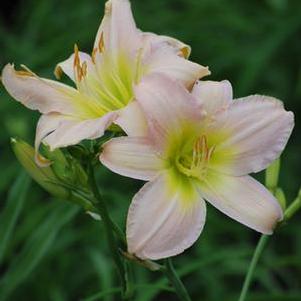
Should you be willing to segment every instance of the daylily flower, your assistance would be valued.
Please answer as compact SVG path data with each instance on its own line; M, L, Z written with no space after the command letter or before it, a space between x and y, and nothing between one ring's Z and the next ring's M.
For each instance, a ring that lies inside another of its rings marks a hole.
M147 76L136 88L137 99L148 120L148 131L144 137L134 136L115 138L106 143L100 158L101 162L113 171L122 175L148 181L134 197L130 206L127 221L128 252L144 259L159 259L179 254L194 243L203 229L206 212L205 200L230 217L260 233L271 234L276 224L283 216L282 209L272 194L261 184L247 175L264 169L280 155L288 140L294 125L293 114L284 110L282 103L275 98L257 95L232 100L232 88L228 81L217 82L201 81L196 84L191 94L176 82L163 76Z
M71 87L57 82L39 77L25 67L25 71L15 71L13 65L6 65L2 73L2 81L8 92L17 100L31 109L40 111L42 115L37 126L36 141L36 150L42 141L52 149L79 143L82 139L94 139L103 135L104 131L114 121L130 133L130 123L125 122L129 119L139 118L136 106L132 104L135 97L133 88L146 74L159 73L165 74L179 81L188 88L192 86L197 79L210 73L207 68L187 60L190 53L190 47L175 39L150 33L144 33L137 29L132 15L129 0L109 0L105 6L105 14L97 34L91 55L79 51L75 45L74 53L66 60L58 64L55 70L56 77L60 77L63 72L74 81L76 88Z

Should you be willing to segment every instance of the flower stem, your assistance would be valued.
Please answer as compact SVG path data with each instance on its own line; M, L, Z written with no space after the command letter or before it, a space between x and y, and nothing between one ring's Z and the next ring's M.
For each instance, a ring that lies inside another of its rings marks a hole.
M171 257L165 260L165 269L163 270L174 288L175 292L180 300L183 301L191 301L191 299L184 285L177 274L172 263Z
M244 301L248 292L250 285L252 281L255 269L260 257L267 242L269 238L269 236L267 235L261 235L252 258L251 262L249 266L247 274L245 278L241 292L239 299L239 301Z
M122 294L123 300L129 300L125 297L126 289L127 291L126 276L125 278L126 273L123 261L121 259L116 241L115 240L113 229L113 223L109 215L106 204L101 195L98 189L96 182L93 166L91 164L89 167L89 179L91 188L95 198L97 201L96 205L100 215L103 222L106 237L112 256L118 271L122 288Z

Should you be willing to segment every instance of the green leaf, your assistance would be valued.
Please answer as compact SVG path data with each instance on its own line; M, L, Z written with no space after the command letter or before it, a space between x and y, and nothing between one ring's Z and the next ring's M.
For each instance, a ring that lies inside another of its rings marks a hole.
M15 258L0 283L0 300L7 300L10 295L19 284L20 284L31 274L41 261L47 254L51 248L60 229L74 217L79 210L79 208L65 204L59 204L55 209L46 216L44 222L37 226L36 229L28 239L18 255Z
M22 210L23 206L29 187L30 179L23 171L18 177L13 185L10 190L8 197L6 201L5 207L0 217L1 224L0 225L0 263L1 263L6 251L8 243L12 239L12 235L17 222L19 216Z
M108 262L106 257L98 250L92 248L89 252L89 256L98 275L100 286L101 287L103 291L110 291L110 290L113 285L113 280L112 265ZM107 297L103 299L107 301L108 301L112 300L111 296L112 295L108 294L102 296Z

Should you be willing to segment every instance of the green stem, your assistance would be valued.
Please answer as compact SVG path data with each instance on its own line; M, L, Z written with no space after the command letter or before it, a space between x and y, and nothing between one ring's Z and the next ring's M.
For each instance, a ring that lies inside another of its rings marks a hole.
M96 182L93 166L89 165L89 179L91 188L95 198L98 202L94 205L98 207L97 208L101 217L104 227L106 237L112 256L118 271L122 288L122 294L123 300L128 300L125 298L125 294L127 287L125 275L126 275L124 264L120 256L118 247L115 240L113 229L113 224L108 212L105 202L102 197L98 189Z
M291 218L301 207L301 189L300 189L297 197L290 205L286 210L284 216L284 220L287 220Z
M260 257L267 242L269 238L270 237L266 235L262 235L259 240L254 253L250 264L248 270L247 274L245 278L244 282L239 299L239 301L244 301L248 292L249 288L253 278L255 269Z
M109 222L111 226L112 230L113 230L120 241L122 243L123 247L126 247L126 239L124 234L120 227L108 216L109 218ZM100 212L98 204L94 204L96 211L101 217L102 218L101 212Z
M134 295L134 289L133 280L134 276L132 264L132 263L128 261L125 263L126 273L126 278L127 284L125 296L126 296L127 300L129 300L133 299Z
M163 270L174 288L175 292L180 300L185 301L191 301L191 299L184 285L177 274L172 263L171 257L165 260L165 269Z

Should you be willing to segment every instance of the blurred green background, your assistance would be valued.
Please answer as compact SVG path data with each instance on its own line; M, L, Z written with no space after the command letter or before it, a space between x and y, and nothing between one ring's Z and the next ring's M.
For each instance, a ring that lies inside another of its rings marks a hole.
M104 238L101 223L93 220L75 206L52 198L24 174L13 155L9 142L10 136L17 136L33 143L34 129L38 114L24 108L12 99L1 86L0 95L0 149L0 300L43 301L81 300L108 288L118 286L116 276ZM146 1L132 0L132 7L138 27L145 31L150 31L179 38L192 46L192 59L204 65L210 66L213 80L229 79L233 83L235 98L256 93L274 96L284 101L286 108L296 112L296 127L283 156L280 182L290 202L296 196L301 180L300 136L301 90L301 0L275 0L233 1L221 0L160 0ZM103 14L104 1L45 0L5 1L1 2L0 21L0 66L12 61L17 65L23 63L42 76L53 78L53 69L56 63L66 58L72 51L75 41L83 51L90 52L96 31ZM260 235L235 222L208 206L208 219L203 234L192 248L173 260L194 301L232 301L237 299L250 257ZM278 231L271 240L259 264L248 301L301 301L301 221L299 212L289 224ZM142 183L113 174L99 166L99 183L110 205L111 213L119 224L123 227L129 201ZM160 273L151 273L139 267L135 267L135 276L138 283L152 283L153 287L141 286L136 295L136 301L165 300L176 300L175 296L158 288L167 285ZM119 300L111 296L105 296L106 301Z

